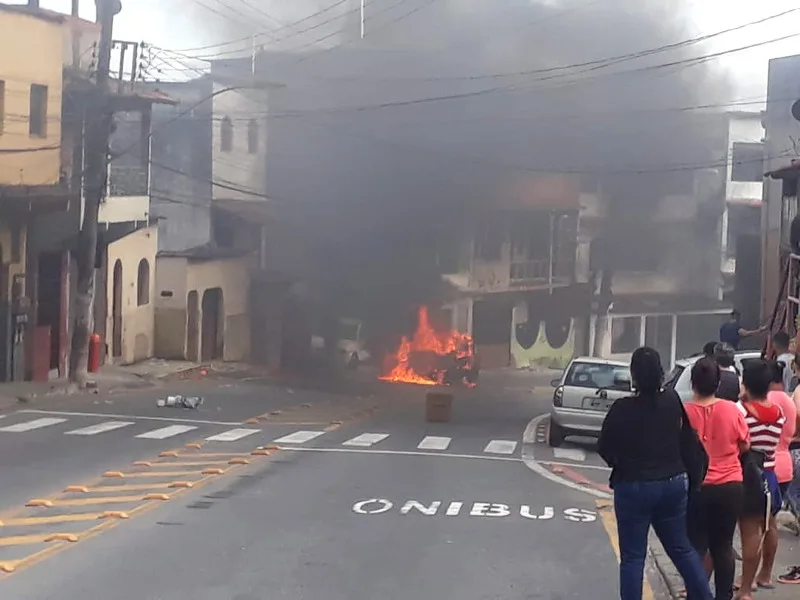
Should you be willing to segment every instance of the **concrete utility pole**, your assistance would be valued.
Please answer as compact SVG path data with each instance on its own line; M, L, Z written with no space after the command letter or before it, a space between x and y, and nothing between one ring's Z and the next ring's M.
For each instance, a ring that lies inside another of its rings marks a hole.
M121 11L120 0L95 0L97 19L101 26L101 32L98 48L98 66L96 74L96 88L92 95L92 110L86 112L91 118L85 122L85 165L83 182L84 212L76 256L77 268L77 284L75 303L75 318L72 336L69 366L70 381L84 385L87 372L88 347L92 324L92 311L95 288L95 268L97 248L99 207L105 196L107 179L109 141L113 123L113 107L111 101L109 81L114 16Z

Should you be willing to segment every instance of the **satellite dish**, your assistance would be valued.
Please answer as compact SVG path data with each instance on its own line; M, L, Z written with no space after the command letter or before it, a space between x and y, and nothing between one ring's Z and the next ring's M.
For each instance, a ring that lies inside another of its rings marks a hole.
M800 100L796 100L793 104L791 108L791 113L795 120L800 121Z

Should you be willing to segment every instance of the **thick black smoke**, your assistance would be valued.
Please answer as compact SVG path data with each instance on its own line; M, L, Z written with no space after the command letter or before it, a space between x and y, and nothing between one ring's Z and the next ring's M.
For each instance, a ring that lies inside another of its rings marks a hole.
M542 2L515 0L367 0L366 40L359 40L358 1L352 1L346 15L319 29L320 45L311 47L307 31L296 53L266 50L256 61L259 76L285 85L270 101L268 193L303 217L306 237L314 244L321 300L336 310L385 318L438 293L438 273L452 265L454 241L482 209L506 200L528 181L552 173L568 173L588 192L599 188L614 201L613 221L622 224L612 237L620 248L652 241L655 204L665 194L689 194L697 167L718 165L723 155L721 122L694 107L728 100L727 80L707 62L682 62L709 52L703 44L684 45L638 57L603 63L603 59L656 49L699 36L690 24L688 0L573 0ZM691 232L699 239L713 237L710 231ZM335 25L340 34L322 40Z

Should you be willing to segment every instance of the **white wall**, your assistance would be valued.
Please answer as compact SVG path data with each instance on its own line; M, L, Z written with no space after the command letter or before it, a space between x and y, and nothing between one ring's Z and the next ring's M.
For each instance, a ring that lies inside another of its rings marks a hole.
M263 195L266 187L267 115L267 91L238 89L218 93L213 100L212 140L213 144L212 162L213 180L236 188L254 192L254 194L245 193L214 185L212 194L214 199L232 199L252 201L264 200L259 195ZM232 120L233 128L233 143L231 151L223 152L221 148L221 136L222 120L226 117ZM248 151L248 124L251 119L255 121L258 127L258 145L255 154ZM214 83L214 94L230 86L226 84Z
M761 143L765 136L764 128L761 122L762 116L760 112L745 115L737 113L730 114L728 122L727 162L726 181L726 202L732 202L761 203L763 182L742 182L732 181L733 147L734 143Z

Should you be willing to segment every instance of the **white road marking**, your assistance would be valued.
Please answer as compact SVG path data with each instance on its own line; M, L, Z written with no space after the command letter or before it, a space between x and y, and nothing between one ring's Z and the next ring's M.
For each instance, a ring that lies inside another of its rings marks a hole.
M342 445L346 446L369 447L389 437L388 434L365 433L346 441Z
M523 437L522 460L526 466L540 476L553 482L578 491L584 492L599 498L608 500L612 498L611 494L591 487L583 486L563 478L551 472L535 459L533 450L535 443L536 428L546 419L549 418L549 414L543 414L531 420L525 430Z
M158 429L138 435L135 437L145 439L165 439L197 429L198 427L182 425L174 425Z
M99 424L78 429L66 432L65 435L76 435L87 436L115 430L135 424L134 422L112 421L108 421Z
M2 428L0 428L0 431L5 432L11 432L15 433L24 432L51 426L66 422L68 419L58 418L41 418L35 420L19 423Z
M513 454L517 445L517 441L499 440L491 440L484 449L484 452L495 454Z
M586 460L586 455L584 451L578 448L575 449L571 448L554 448L553 451L555 458L567 460L578 461L582 462Z
M205 438L206 441L212 441L229 442L238 440L261 431L260 429L252 429L238 428Z
M324 431L298 431L279 438L273 441L277 443L302 444L312 440L324 434Z
M521 458L498 456L474 455L427 451L410 451L342 448L280 447L284 451L309 452L334 453L346 453L370 455L388 455L397 456L428 457L436 457L470 459L474 459L491 461L514 462L522 462Z
M606 466L587 464L583 464L578 467L573 463L564 462L560 461L537 461L543 465L553 466L572 467L576 467L580 469L600 470L601 471L610 472L611 468Z
M109 418L143 420L180 423L190 423L225 426L234 426L244 424L241 421L233 422L192 419L145 416L125 414L101 413L76 412L64 411L55 411L32 409L17 410L18 413L33 414L54 415L72 417L70 416Z
M417 448L423 450L446 450L451 442L451 438L449 437L426 436L418 445Z

